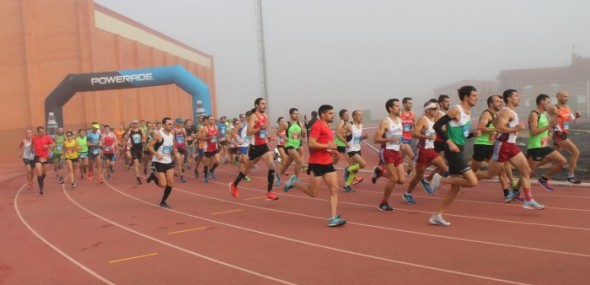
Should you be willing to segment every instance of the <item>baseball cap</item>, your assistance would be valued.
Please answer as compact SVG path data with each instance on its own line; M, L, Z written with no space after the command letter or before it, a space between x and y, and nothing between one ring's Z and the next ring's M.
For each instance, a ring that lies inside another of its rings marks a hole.
M93 128L100 129L100 125L97 123L95 123L90 126Z
M176 118L175 121L177 123L182 123L183 122L182 118Z

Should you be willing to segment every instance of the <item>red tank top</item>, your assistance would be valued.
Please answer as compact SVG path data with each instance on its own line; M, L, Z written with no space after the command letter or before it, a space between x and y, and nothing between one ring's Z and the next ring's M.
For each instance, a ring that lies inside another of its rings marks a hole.
M402 122L403 128L402 134L402 138L407 139L412 139L412 132L414 121L415 116L413 112L412 111L408 112L403 112L402 110L400 118Z
M557 113L558 125L555 126L555 130L559 132L565 133L569 133L569 129L571 121L571 110L568 108L560 108L560 107L556 105Z
M213 152L217 150L218 146L218 135L219 137L218 131L216 126L213 126L213 128L208 127L210 126L205 126L207 129L207 137L212 137L211 139L206 141L206 148L205 152Z
M255 145L261 145L266 144L267 140L267 130L263 130L261 128L259 132L254 134L254 138L253 143ZM267 123L267 117L264 113L262 117L261 117L256 113L254 113L258 120L256 124L254 126L255 129L259 129L262 125Z
M110 134L104 136L103 141L103 153L106 154L113 154L114 152L114 143L115 139L114 138L114 134L110 133Z

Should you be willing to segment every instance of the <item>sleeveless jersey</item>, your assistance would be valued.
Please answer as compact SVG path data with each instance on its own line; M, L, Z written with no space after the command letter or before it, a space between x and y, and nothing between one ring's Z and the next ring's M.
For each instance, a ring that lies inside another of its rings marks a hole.
M131 142L131 148L133 149L137 149L141 150L142 149L143 139L143 135L142 131L138 129L137 131L131 130L130 133L129 137Z
M512 143L516 143L517 135L518 137L518 132L513 132L509 133L503 133L499 135L498 140L504 142ZM505 107L505 109L508 109L514 116L514 120L508 122L507 126L511 128L515 127L520 124L518 116L514 111L510 109Z
M351 135L348 140L349 147L347 149L346 147L346 152L359 151L361 150L360 141L361 143L362 133L362 125L361 123L358 127L354 124L352 124L351 129Z
M178 149L184 149L185 146L186 136L184 128L179 128L181 129L174 128L172 134L173 132L175 145L177 148Z
M410 140L412 139L412 132L415 116L414 112L411 111L406 113L402 111L401 114L400 118L402 122L403 128L403 130L402 135L403 139Z
M280 146L284 146L285 144L285 139L279 135L283 135L286 136L286 130L283 129L278 132L277 139L277 145Z
M543 148L549 146L550 138L548 134L548 130L546 130L536 135L529 134L527 145L527 149ZM549 125L549 121L544 113L539 113L535 111L530 112L537 114L538 120L537 124L538 128L542 128Z
M345 147L345 142L344 142L337 137L339 136L334 135L336 145L340 147ZM343 127L347 124L349 124L349 122L345 122Z
M493 132L489 133L482 133L474 142L475 145L493 145L494 142L497 136L497 132ZM496 116L488 110L484 110L482 113L483 115L483 112L489 112L492 116L492 121L489 121L487 125L485 126L488 128L495 128L495 127L492 122L495 118Z
M87 153L88 151L87 141L87 137L85 136L83 137L78 137L77 136L76 141L80 147L79 152L83 153Z
M31 141L27 141L25 138L22 143L23 145L23 152L22 157L25 159L29 160L33 160L34 158L34 152L32 144L32 139Z
M385 148L391 150L400 151L400 148L403 130L403 126L400 118L399 120L399 117L397 122L394 122L390 117L386 117L389 123L389 127L385 132L385 137L388 138L398 138L398 142L388 142L385 144Z
M562 108L557 105L555 105L555 106L557 110L557 115L558 123L555 127L555 131L561 132L566 134L569 133L569 128L573 117L570 109L568 108Z
M206 137L211 137L211 139L207 141L205 152L213 152L217 150L218 146L218 140L219 132L217 128L218 127L213 126L213 128L208 127L210 126L205 126L205 127L207 131Z
M116 137L112 132L108 134L106 134L104 135L103 140L103 153L106 154L113 154L114 152L114 147L115 137Z
M471 129L470 114L465 113L461 105L456 105L460 112L460 121L456 122L455 120L451 120L448 124L447 131L447 136L458 146L464 146L466 142L465 138L469 136L469 133Z
M167 135L163 130L159 131L162 138L162 142L156 150L156 152L162 155L163 157L160 161L155 154L152 158L152 161L160 163L168 164L172 163L172 157L171 157L174 144L174 135L171 133Z
M301 145L301 137L302 129L298 122L294 123L289 122L288 124L287 133L288 140L285 144L285 147L293 147L294 149L298 149Z
M434 140L426 139L419 139L417 146L420 149L434 149ZM425 116L421 116L426 120L427 124L427 128L424 132L424 135L428 136L432 136L436 134L433 128L434 124L434 122L430 120Z
M247 135L247 125L245 125L245 126L238 130L238 137L242 140L242 144L239 145L239 147L248 147L250 143L250 136Z
M71 141L66 140L63 144L64 145L65 157L67 159L75 159L79 156L77 147L78 145L76 141L77 140L69 140Z
M267 140L267 132L266 130L260 129L260 131L259 132L254 134L252 140L251 140L253 145L261 145L266 144ZM267 123L267 117L264 113L262 117L260 117L256 112L252 114L255 115L258 119L258 120L254 127L255 129L259 129L262 125Z
M65 137L64 135L56 135L54 139L55 145L54 149L53 150L54 154L62 154L63 152Z

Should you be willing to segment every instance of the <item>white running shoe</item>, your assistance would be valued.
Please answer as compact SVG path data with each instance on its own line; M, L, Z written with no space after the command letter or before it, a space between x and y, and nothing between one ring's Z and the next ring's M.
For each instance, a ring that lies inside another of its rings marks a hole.
M433 214L430 218L429 220L430 224L434 225L445 226L451 226L451 223L446 221L443 219L442 215Z

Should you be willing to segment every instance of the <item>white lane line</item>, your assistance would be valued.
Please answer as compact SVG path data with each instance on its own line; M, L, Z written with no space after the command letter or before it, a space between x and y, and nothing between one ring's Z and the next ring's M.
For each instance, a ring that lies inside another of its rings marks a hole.
M406 230L397 228L386 227L349 221L348 223L371 228L376 228L393 231L417 235L460 241L511 248L535 251L547 253L552 253L579 257L590 258L590 254L583 254L579 253L562 251L539 248L500 243L477 240L453 237ZM289 211L285 211L261 207L238 202L225 200L223 199L195 193L178 188L175 189L181 192L200 197L214 200L229 203L250 207L263 210L311 218L325 220L325 217L321 217L308 215ZM242 189L246 189L254 191L260 191L255 189L245 187L241 187ZM290 197L307 198L299 196L288 196ZM215 184L226 185L216 181ZM316 198L312 199L309 200L319 200ZM325 203L328 200L324 200Z
M483 220L517 224L552 227L568 229L590 231L590 228L578 227L572 227L549 224L535 223L531 223L508 220L481 217L471 216L465 216L450 214L445 214L445 216L454 216L468 219ZM460 202L477 204L481 204L504 207L523 207L520 205L495 202L480 201L460 199L455 199L455 202ZM566 208L548 207L545 209L551 209L571 211L590 212L590 210ZM383 193L381 192L369 190L356 191L356 193L366 193L378 195L383 195ZM338 203L368 207L374 207L374 205L370 205L341 201ZM304 197L306 196L296 196L292 196L301 199L307 199L315 201L328 201L323 199ZM433 212L425 212L396 208L396 210L402 211L426 213L430 215ZM429 199L440 200L443 198L427 196L418 196L422 199ZM266 191L261 191L256 189L240 186L240 188L248 189L253 191L266 193ZM222 170L216 170L220 172L229 173L231 172ZM218 181L213 183L221 184ZM249 177L258 178L253 176ZM322 188L326 188L324 185Z
M192 251L153 237L142 233L122 225L100 215L88 209L73 199L64 188L64 194L70 201L81 209L94 216L102 220L122 229L147 239L189 254L224 266L256 276L283 284L296 284L294 283L264 274L254 271L229 263ZM104 183L110 188L118 192L123 193L116 189L107 181ZM141 200L141 199L133 198L142 202L159 208L159 206ZM179 212L168 208L168 210L177 213Z
M414 267L463 276L486 280L494 281L509 284L529 284L514 281L496 278L483 275L473 274L459 271L451 270L414 263L366 254L323 245L274 234L260 231L210 219L171 209L167 210L178 214L213 223L237 229L287 241L337 252L382 261ZM107 182L110 188L117 192L134 200L148 205L157 207L158 206L118 190ZM319 217L309 216L301 214L283 211L273 210L273 211L303 216L320 219L325 219ZM206 198L210 198L221 201L230 203L241 204L216 198L203 196ZM190 194L190 192L175 187L175 190ZM197 196L201 196L203 195L195 194ZM246 206L250 205L244 204ZM139 233L137 234L144 235Z
M18 200L21 192L27 184L24 184L18 191L16 195L14 200L14 204L15 210L18 216L21 221L25 226L30 231L40 240L52 249L72 263L88 273L99 280L106 284L110 284L114 285L115 283L107 279L91 269L87 267L69 255L47 240L31 227L23 217L21 213L20 209L18 205Z

